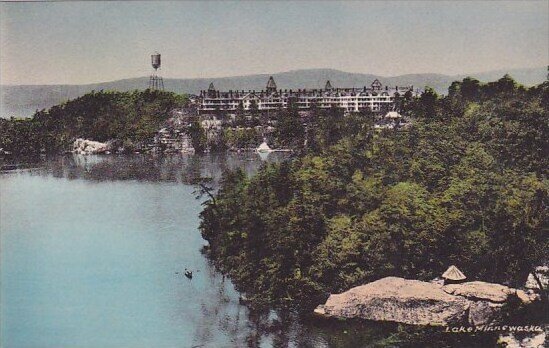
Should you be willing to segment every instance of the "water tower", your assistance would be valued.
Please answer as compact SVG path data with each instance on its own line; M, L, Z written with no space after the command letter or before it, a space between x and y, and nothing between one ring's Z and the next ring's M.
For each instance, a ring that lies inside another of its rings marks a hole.
M155 53L151 55L151 64L154 70L150 77L149 84L149 89L154 90L164 90L163 80L161 76L158 75L158 70L160 69L161 65L161 57L160 53L156 52Z

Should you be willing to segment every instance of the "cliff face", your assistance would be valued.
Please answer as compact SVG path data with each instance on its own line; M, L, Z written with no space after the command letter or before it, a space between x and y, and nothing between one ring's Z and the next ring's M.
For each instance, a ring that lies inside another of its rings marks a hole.
M482 325L496 323L502 308L511 296L516 296L516 290L502 285L477 281L443 286L439 284L393 277L387 277L368 284L353 288L343 293L330 295L326 303L317 307L314 312L327 317L346 318L359 318L380 321L391 321L414 325L423 325L442 326L467 324L474 325Z

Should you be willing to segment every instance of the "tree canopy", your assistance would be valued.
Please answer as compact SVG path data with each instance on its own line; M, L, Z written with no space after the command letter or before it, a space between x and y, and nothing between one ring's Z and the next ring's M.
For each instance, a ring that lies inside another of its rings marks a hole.
M39 152L54 153L64 149L71 144L73 140L80 137L100 141L104 141L116 139L128 143L135 143L150 139L167 119L171 110L184 105L186 101L186 97L169 92L146 90L133 92L93 91L83 96L46 110L37 111L32 118L16 120L0 119L0 147L16 154L29 154Z
M526 89L506 76L496 82L484 84L470 78L451 84L448 96L441 97L428 88L419 99L407 100L405 112L414 120L409 129L376 130L367 115L344 115L336 110L316 111L310 118L303 155L290 162L266 165L254 176L248 177L240 171L226 172L215 202L209 200L201 216L201 228L204 238L209 241L209 252L216 265L233 279L237 287L257 304L272 304L307 309L318 304L327 293L334 293L390 275L427 280L439 275L451 264L457 265L471 279L499 282L515 286L522 285L532 268L548 260L549 241L547 237L548 169L549 83Z

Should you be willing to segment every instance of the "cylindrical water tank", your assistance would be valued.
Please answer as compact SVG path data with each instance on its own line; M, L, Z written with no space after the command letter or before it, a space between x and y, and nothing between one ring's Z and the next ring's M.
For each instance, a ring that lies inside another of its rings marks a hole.
M156 54L151 55L151 60L152 66L154 69L158 69L161 65L161 55L158 53L154 53Z

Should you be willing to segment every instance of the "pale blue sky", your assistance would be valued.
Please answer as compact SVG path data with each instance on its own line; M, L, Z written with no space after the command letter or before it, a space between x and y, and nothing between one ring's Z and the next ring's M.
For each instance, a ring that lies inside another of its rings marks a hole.
M549 1L509 2L419 2L212 2L142 2L97 2L1 3L0 34L1 84L74 84L98 82L148 75L150 71L150 54L156 50L163 55L162 74L166 77L214 77L278 72L306 68L333 68L353 72L393 75L429 72L449 74L469 73L506 68L539 67L549 63Z

